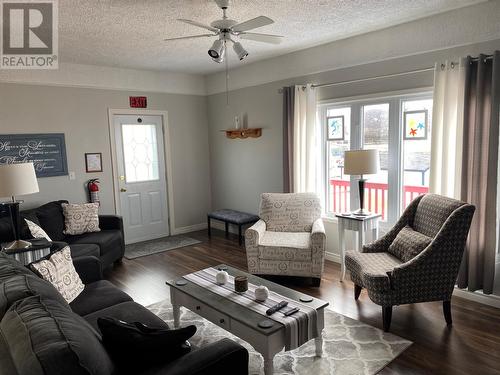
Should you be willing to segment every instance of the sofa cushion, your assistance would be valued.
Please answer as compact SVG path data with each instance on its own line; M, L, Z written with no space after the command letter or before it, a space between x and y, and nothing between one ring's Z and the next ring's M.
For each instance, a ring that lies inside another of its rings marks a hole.
M50 299L58 302L70 311L70 307L60 293L48 282L34 275L18 275L5 280L0 286L0 321L8 309L17 301L29 297L39 295L46 299Z
M0 251L0 283L10 278L17 275L35 275L31 271L19 262L14 259L9 257L4 253Z
M122 236L120 230L103 230L99 232L89 233L73 236L66 236L65 240L70 244L95 244L99 246L100 250L101 257L106 249L116 248L120 248L122 244Z
M345 256L346 268L350 270L352 279L355 283L359 283L358 285L377 292L385 292L390 290L390 279L388 275L396 266L402 264L401 260L386 252L380 253L361 253L357 251L346 251Z
M138 321L153 328L168 328L168 325L163 320L140 304L132 301L128 301L96 311L83 317L89 322L91 326L98 330L97 318L101 317L110 317L125 321Z
M99 258L100 254L100 249L98 245L94 244L73 244L70 246L71 254L72 258L74 259L78 257L91 256L93 256Z
M65 219L65 224L64 235L76 235L100 231L98 214L99 204L97 203L90 203L76 204L62 203L63 214Z
M84 286L73 264L69 247L67 246L61 250L51 254L47 258L31 263L30 267L44 279L50 282L61 294L68 303L72 301L83 291Z
M266 222L266 228L268 231L289 232L311 232L312 226L315 220L321 217L321 206L320 201L316 194L312 193L295 193L291 194L271 193L265 193L261 195L260 209L259 214L260 218Z
M18 375L17 371L10 352L8 344L2 335L0 335L0 375Z
M312 254L311 251L311 234L306 232L274 232L266 231L259 240L259 259L276 260L299 261L311 261Z
M406 262L412 259L425 249L429 245L432 240L432 238L414 230L410 226L406 226L400 230L396 237L388 248L388 252L396 257L400 259L404 262Z
M131 297L116 287L108 281L104 280L100 280L86 285L82 293L74 300L69 305L74 312L81 316L86 315L123 302L132 301Z
M108 375L114 373L114 366L101 342L99 334L82 318L67 309L56 301L44 299L39 296L33 296L16 302L7 312L0 323L0 333L9 344L10 354L19 375L60 375Z
M53 241L60 241L64 240L64 218L61 203L67 203L67 201L54 201L41 206L36 209L36 214L38 218L40 225L45 231Z

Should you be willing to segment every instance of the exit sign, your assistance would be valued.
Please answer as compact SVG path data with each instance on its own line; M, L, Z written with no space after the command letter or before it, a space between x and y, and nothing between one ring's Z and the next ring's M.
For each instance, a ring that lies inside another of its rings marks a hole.
M133 108L147 108L147 97L143 96L131 96L130 98L129 96L130 107Z

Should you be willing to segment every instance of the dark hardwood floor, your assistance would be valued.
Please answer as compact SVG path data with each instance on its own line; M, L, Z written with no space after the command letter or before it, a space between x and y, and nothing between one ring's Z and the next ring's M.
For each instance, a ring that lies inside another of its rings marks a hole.
M399 306L394 308L391 327L391 332L414 342L412 346L380 372L384 374L500 374L500 310L453 296L452 303L453 326L449 329L445 323L441 302ZM221 231L213 230L212 238L208 239L206 231L190 233L189 236L201 240L200 244L132 260L124 259L124 263L106 272L106 278L132 296L134 300L144 305L148 305L165 299L170 293L164 281L207 267L223 263L246 271L246 259L244 246L239 246L235 235L231 235L227 240ZM278 282L295 289L302 291L330 302L330 308L337 312L382 329L382 309L371 301L363 290L358 301L354 300L353 284L349 281L339 282L340 266L327 260L320 288L312 287L302 280L279 278Z

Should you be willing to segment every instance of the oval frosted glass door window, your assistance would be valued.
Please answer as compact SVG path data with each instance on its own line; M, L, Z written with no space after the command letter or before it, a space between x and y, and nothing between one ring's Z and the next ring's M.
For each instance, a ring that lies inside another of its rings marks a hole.
M126 183L153 181L159 179L159 171L158 154L156 132L156 125L150 125L122 124L123 150Z

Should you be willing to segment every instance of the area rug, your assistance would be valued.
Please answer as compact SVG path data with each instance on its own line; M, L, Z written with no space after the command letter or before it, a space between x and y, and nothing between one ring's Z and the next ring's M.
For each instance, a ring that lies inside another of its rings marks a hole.
M289 352L279 352L274 359L274 375L290 374L327 375L371 375L377 373L410 346L412 342L397 336L337 313L327 308L325 312L325 327L323 331L323 354L321 358L315 356L315 347L313 339L301 347ZM189 340L192 344L199 347L219 340L223 338L229 338L241 344L248 350L250 355L249 368L249 374L264 374L263 359L249 344L187 309L181 307L181 326L192 324L197 325L197 333ZM165 300L147 307L154 313L164 320L172 327L173 323L172 307L169 300Z
M135 243L126 245L125 248L125 257L128 259L133 259L145 256L175 249L200 243L202 242L186 236L178 235L174 236L165 237L158 239Z

